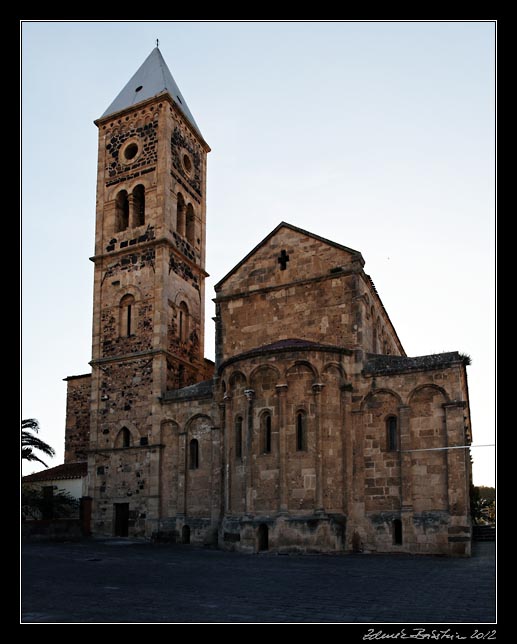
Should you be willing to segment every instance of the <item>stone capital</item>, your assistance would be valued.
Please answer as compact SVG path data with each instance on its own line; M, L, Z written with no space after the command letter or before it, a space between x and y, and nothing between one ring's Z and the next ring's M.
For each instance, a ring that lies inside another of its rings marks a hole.
M325 385L324 383L316 383L312 384L312 390L314 394L317 394L321 393Z
M287 384L279 384L275 386L276 392L279 395L285 394L287 392L288 386Z
M245 391L244 389L244 394L249 402L250 402L254 399L255 391L252 389L246 389Z

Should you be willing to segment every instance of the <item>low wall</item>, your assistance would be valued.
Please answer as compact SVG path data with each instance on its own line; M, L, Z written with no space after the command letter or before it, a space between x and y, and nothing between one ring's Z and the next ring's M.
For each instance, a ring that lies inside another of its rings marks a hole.
M78 519L56 519L52 520L43 520L23 521L21 525L22 540L27 541L62 541L79 540L83 537L81 526L81 521Z

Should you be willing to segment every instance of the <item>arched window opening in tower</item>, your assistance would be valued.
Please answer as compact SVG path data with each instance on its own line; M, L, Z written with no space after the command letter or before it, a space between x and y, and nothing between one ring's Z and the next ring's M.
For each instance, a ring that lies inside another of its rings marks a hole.
M118 193L116 198L115 219L115 228L116 232L121 232L125 230L129 227L129 202L127 190L123 190Z
M145 189L143 185L139 184L133 190L133 222L134 227L137 227L145 225Z
M178 192L177 199L177 211L176 226L177 232L180 236L185 237L186 231L186 206L184 198L182 194Z
M195 216L193 206L189 203L187 207L186 214L186 237L188 241L193 247L195 243Z
M188 330L189 314L188 308L185 302L181 302L179 309L178 331L178 335L181 342L186 342L188 338L189 328Z
M134 296L129 294L124 296L120 301L119 326L120 331L119 334L122 337L129 337L134 334L135 326L134 322L135 304Z
M123 427L118 434L115 442L115 446L121 448L127 448L131 446L131 433L127 427Z

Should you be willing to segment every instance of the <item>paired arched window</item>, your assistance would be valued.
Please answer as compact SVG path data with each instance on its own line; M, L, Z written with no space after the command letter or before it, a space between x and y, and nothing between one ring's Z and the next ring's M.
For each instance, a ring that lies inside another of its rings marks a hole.
M397 419L395 416L391 416L386 419L387 445L388 451L395 451L399 449L398 432L398 426Z
M128 337L135 334L135 300L133 295L128 294L123 297L120 302L119 323L119 335L122 337Z
M242 434L243 422L243 418L240 416L238 416L235 421L235 456L238 460L242 458L242 445L243 439Z
M296 415L296 451L307 451L307 440L306 415L304 411L298 411Z
M117 195L115 201L115 232L121 232L127 230L130 226L130 205L132 208L131 227L137 227L145 224L145 189L143 185L139 183L133 190L130 197L126 190L121 190Z
M115 202L115 228L116 232L120 232L126 230L129 226L129 199L128 194L126 190L121 190L117 195Z
M197 439L191 439L189 446L189 469L199 469L199 444Z
M180 236L184 237L186 232L186 206L184 198L182 194L178 192L177 197L177 211L176 226L177 232Z
M189 313L188 308L185 302L181 302L179 307L178 318L178 334L180 341L184 342L187 341L189 332Z
M143 185L139 184L134 188L133 193L133 226L136 227L141 226L145 224L145 189Z
M189 203L187 207L186 214L186 237L188 241L193 247L195 243L195 216L193 206Z
M271 415L268 411L262 415L261 422L262 427L261 428L261 441L262 453L266 454L271 453L272 447L272 422Z
M187 204L182 194L183 193L177 193L177 200L176 231L182 237L186 238L189 243L193 246L195 245L196 232L195 217L195 212L191 203Z

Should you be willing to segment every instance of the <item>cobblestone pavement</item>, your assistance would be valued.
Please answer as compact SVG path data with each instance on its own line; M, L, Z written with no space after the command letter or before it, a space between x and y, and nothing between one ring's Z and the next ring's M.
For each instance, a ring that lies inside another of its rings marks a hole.
M248 555L177 545L162 545L113 539L104 541L88 540L76 543L52 544L25 544L22 549L22 622L114 623L135 622L143 623L270 622L342 622L422 624L440 623L490 623L495 621L495 543L477 543L471 559L401 555L275 555L271 553Z

